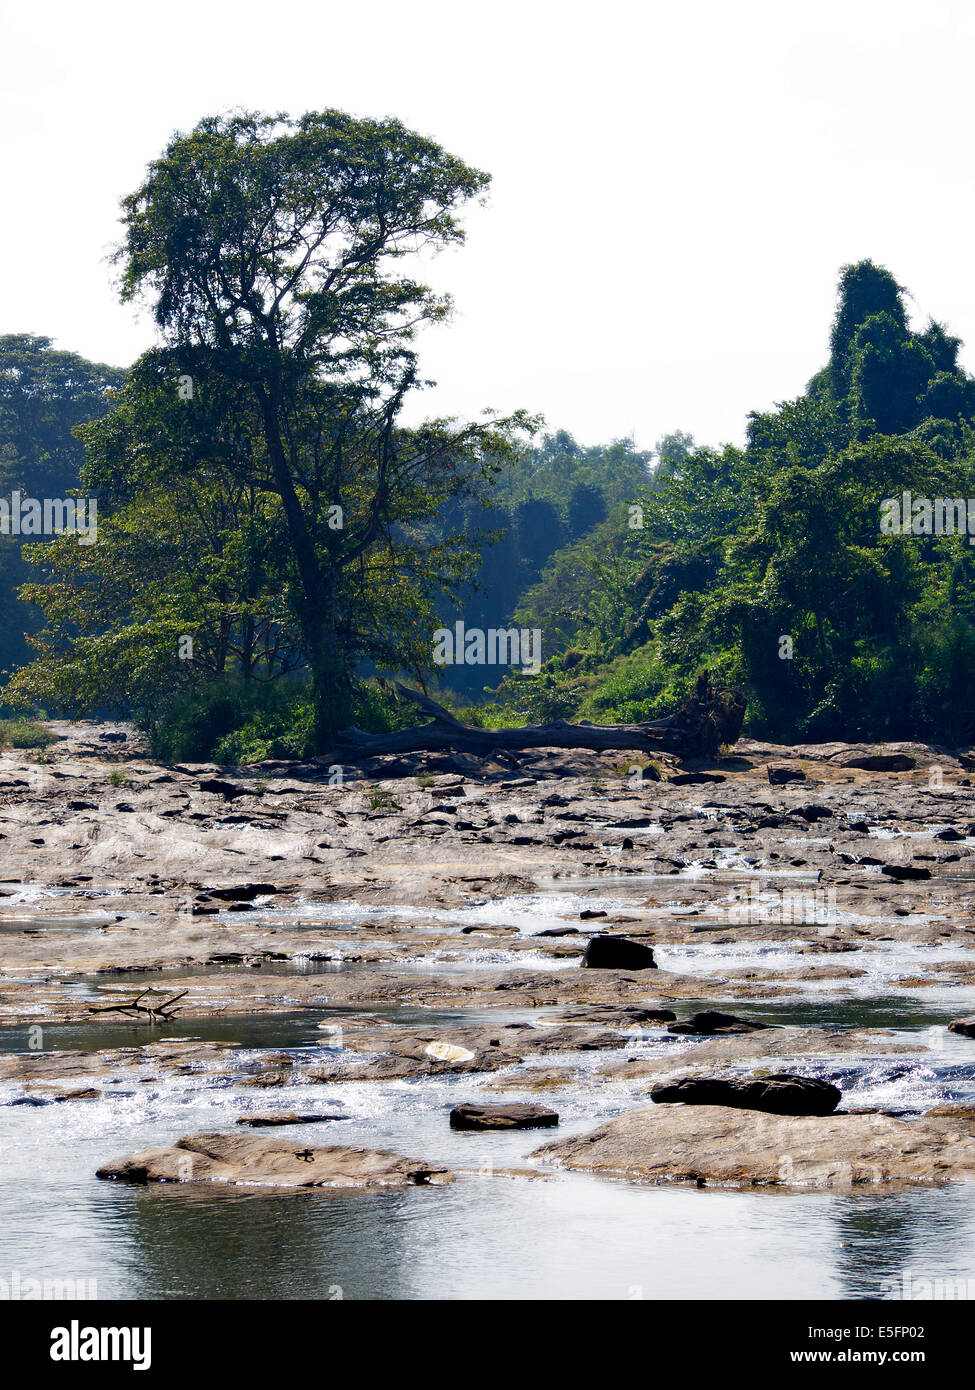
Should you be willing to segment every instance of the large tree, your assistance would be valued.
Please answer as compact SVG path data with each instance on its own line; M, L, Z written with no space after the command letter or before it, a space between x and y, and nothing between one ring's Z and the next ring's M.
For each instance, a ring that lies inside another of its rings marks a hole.
M226 481L253 489L280 522L279 576L313 685L318 744L326 745L349 718L355 668L364 657L415 670L432 591L461 577L468 557L460 537L430 538L424 526L449 497L479 490L523 416L463 426L441 419L410 430L400 422L404 401L420 384L413 336L420 325L445 318L450 302L414 278L418 253L464 240L458 209L485 191L489 178L393 120L360 120L332 110L293 118L246 113L205 119L191 133L176 136L123 207L124 239L118 253L123 299L147 296L165 343L139 363L125 421L110 419L88 437L100 486L123 507L138 506L142 493L156 493L174 473L210 488L215 467ZM229 444L233 421L247 421L247 448ZM162 405L167 395L188 407L182 427Z

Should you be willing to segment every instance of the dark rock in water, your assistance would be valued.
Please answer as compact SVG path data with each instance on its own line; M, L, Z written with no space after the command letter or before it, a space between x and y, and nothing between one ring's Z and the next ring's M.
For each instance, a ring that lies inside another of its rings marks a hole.
M806 781L806 774L798 769L793 769L786 767L776 767L768 766L767 771L768 782L772 785L783 785L791 782Z
M304 1114L291 1112L240 1115L235 1122L239 1125L255 1128L261 1128L325 1122L348 1118L342 1113L326 1113Z
M657 968L651 948L642 944L621 936L599 935L590 939L580 965L589 968L635 970Z
M40 1106L72 1100L91 1100L101 1098L103 1094L101 1090L91 1087L74 1089L46 1088L42 1091L28 1087L28 1094L16 1097L9 1104L14 1105L25 1105Z
M949 827L937 833L932 837L938 841L947 842L956 842L966 838L963 834L951 827Z
M858 756L844 760L840 765L845 768L871 771L898 772L913 770L917 765L915 757L898 752L897 754L879 754Z
M676 1017L672 1010L641 1005L618 1005L610 1003L596 1003L580 1008L574 1008L572 1012L572 1020L579 1022L599 1023L606 1027L625 1029L648 1024L659 1024L673 1021Z
M558 1122L557 1113L541 1105L516 1103L479 1105L469 1103L455 1106L450 1113L450 1125L452 1129L465 1130L520 1129L557 1126Z
M579 929L574 927L564 927L560 928L554 928L544 929L534 934L538 937L544 937L557 938L572 935L576 935L580 934Z
M691 772L673 775L670 779L672 785L682 786L724 782L727 778L722 774L716 774L700 772Z
M701 1011L669 1025L668 1032L676 1034L687 1034L708 1036L724 1034L740 1034L769 1029L771 1025L716 1011Z
M881 873L898 881L931 879L931 869L910 864L884 864L881 869Z
M579 920L590 920L590 919L606 917L607 913L603 910L585 909L579 912Z
M843 1094L837 1086L822 1080L781 1072L762 1079L693 1077L654 1086L650 1093L652 1101L659 1104L680 1103L694 1105L720 1106L761 1111L774 1114L796 1116L833 1114Z
M276 885L258 882L223 888L209 888L205 891L209 897L229 902L251 902L260 896L276 895L279 891Z
M963 1036L975 1038L975 1016L966 1017L954 1020L948 1024L948 1030Z
M816 804L811 804L806 806L798 808L796 813L809 822L813 822L833 816L833 811L828 807Z

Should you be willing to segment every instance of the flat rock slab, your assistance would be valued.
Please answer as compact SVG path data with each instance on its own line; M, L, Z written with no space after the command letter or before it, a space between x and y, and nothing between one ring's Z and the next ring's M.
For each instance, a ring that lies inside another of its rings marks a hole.
M558 1114L545 1106L525 1103L479 1105L470 1103L455 1106L450 1113L450 1125L452 1129L470 1130L524 1129L557 1126Z
M305 1114L290 1112L281 1113L265 1113L238 1116L236 1125L254 1128L264 1128L319 1123L348 1118L342 1113L309 1113Z
M291 1188L316 1187L356 1189L442 1184L453 1180L447 1170L388 1151L336 1146L304 1148L294 1142L257 1135L203 1134L183 1137L169 1148L147 1150L109 1162L97 1170L97 1177L141 1184L152 1182L206 1182Z
M907 1120L880 1114L836 1114L826 1117L788 1117L715 1107L653 1106L632 1111L585 1135L553 1141L536 1150L533 1156L570 1168L652 1182L682 1182L730 1187L779 1186L845 1187L852 1184L888 1182L940 1182L975 1177L975 1117L928 1116Z

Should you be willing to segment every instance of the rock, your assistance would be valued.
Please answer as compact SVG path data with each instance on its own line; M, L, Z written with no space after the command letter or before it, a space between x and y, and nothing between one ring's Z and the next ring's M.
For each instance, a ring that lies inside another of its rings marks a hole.
M711 783L721 783L727 780L723 774L716 774L700 772L688 772L674 775L669 779L672 785L680 786L695 785L701 785Z
M557 1126L558 1114L545 1106L524 1103L479 1105L468 1103L455 1106L450 1113L450 1128L461 1130L525 1129Z
M574 1169L657 1182L677 1181L738 1187L774 1185L841 1187L868 1182L920 1181L941 1182L975 1178L975 1120L958 1117L897 1118L876 1113L794 1117L710 1107L655 1105L628 1112L587 1134L549 1142L532 1156Z
M870 771L893 772L901 772L913 770L917 765L916 759L909 755L901 753L895 754L884 754L862 755L844 760L839 765L845 768Z
M280 891L277 886L267 883L249 883L241 885L219 888L208 888L204 891L207 896L228 902L239 902L248 903L254 901L257 897L275 895Z
M707 1036L725 1034L749 1033L768 1029L771 1025L716 1011L701 1011L679 1021L669 1024L667 1031L674 1034L689 1034Z
M884 864L881 868L881 873L898 881L919 880L931 879L931 872L929 868L908 864Z
M28 1093L9 1102L14 1105L42 1105L74 1100L87 1100L100 1099L105 1094L101 1090L91 1087L72 1089L64 1089L46 1086L42 1088L29 1085L24 1089Z
M247 787L219 778L201 778L198 782L199 791L223 796L225 800L232 801L243 796L257 796L261 794L253 788Z
M305 1114L290 1112L241 1115L236 1120L237 1125L253 1128L263 1128L315 1123L346 1119L346 1115L339 1113L325 1113Z
M772 785L782 785L794 782L807 780L803 771L786 767L778 767L768 766L767 771L768 782Z
M97 1170L97 1177L133 1183L166 1182L204 1182L285 1187L321 1187L359 1189L447 1183L452 1177L445 1169L387 1151L338 1146L303 1148L290 1141L253 1135L203 1134L183 1137L170 1148L150 1149L105 1164Z
M467 1062L473 1060L475 1056L475 1052L464 1047L446 1042L430 1042L424 1050L426 1055L438 1061L453 1062Z
M952 1032L963 1036L975 1038L975 1015L951 1021L948 1025L948 1030Z
M676 1017L672 1010L641 1005L594 1004L573 1010L571 1022L576 1023L597 1023L603 1026L625 1029L646 1024L658 1024L674 1021Z
M471 1072L486 1072L517 1064L522 1059L517 1055L493 1046L474 1053L469 1061L443 1060L429 1056L417 1056L389 1053L367 1060L349 1059L344 1053L341 1061L336 1060L320 1065L308 1072L308 1079L317 1083L378 1080L382 1081L453 1074L460 1070Z
M658 1104L679 1103L689 1105L724 1106L740 1109L758 1110L773 1114L798 1116L833 1114L842 1096L841 1090L830 1082L788 1073L777 1073L758 1080L739 1078L690 1077L654 1086L650 1092L652 1100Z
M590 939L581 962L582 966L588 968L630 970L639 970L656 968L652 948L620 936L599 935Z
M585 909L579 912L579 920L589 920L597 918L602 918L607 916L606 910Z
M797 808L796 813L809 822L813 822L834 816L831 808L817 804L811 804Z

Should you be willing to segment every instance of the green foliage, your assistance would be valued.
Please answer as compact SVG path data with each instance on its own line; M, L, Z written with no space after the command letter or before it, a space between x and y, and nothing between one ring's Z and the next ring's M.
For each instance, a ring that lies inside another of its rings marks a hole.
M124 242L118 252L123 300L146 294L166 343L139 360L112 415L85 430L87 481L98 487L110 514L93 554L80 559L59 545L49 557L49 581L24 591L44 612L47 627L34 641L39 656L16 678L10 699L44 698L78 711L126 699L149 720L170 700L193 702L226 677L273 680L300 668L310 672L314 747L325 748L356 712L356 673L367 663L424 677L437 596L456 591L478 560L466 538L433 525L447 502L479 496L520 431L534 428L523 414L465 425L437 419L409 429L400 420L406 398L422 385L412 342L418 325L444 319L450 301L403 273L404 257L464 240L458 210L485 190L489 178L394 120L372 122L331 110L291 118L244 113L206 119L188 134L179 134L150 166L143 185L123 201ZM181 662L179 644L192 636L193 656ZM268 742L255 728L253 748Z
M66 499L78 486L84 448L72 431L107 411L111 390L120 386L124 375L116 369L89 362L74 353L55 350L49 338L25 334L0 335L0 496L8 500L15 489L25 497ZM41 612L17 596L19 588L32 576L18 536L0 535L0 678L29 657L26 634L34 632L41 626Z
M166 763L212 761L225 765L239 765L271 759L302 759L314 752L314 709L308 679L295 679L273 683L244 682L238 677L230 677L176 696L168 702L157 721L147 725L154 755ZM399 704L392 695L372 682L357 681L353 690L351 723L368 732L391 732L418 722L412 707Z
M975 717L967 693L975 647L975 558L965 536L892 535L880 529L880 503L908 489L915 497L975 497L975 381L957 367L958 341L933 322L921 333L910 329L900 287L887 272L866 261L843 270L829 362L800 398L750 418L746 448L697 449L686 435L661 444L661 464L643 495L644 527L623 541L628 567L602 560L585 601L581 576L576 586L571 687L580 716L625 722L660 717L687 697L696 672L706 666L719 680L745 687L749 698L746 732L785 740L929 737L965 743L975 738ZM562 632L568 583L553 564L531 592L533 625L545 627L545 602ZM569 671L564 656L547 669ZM621 638L620 616L631 616Z
M0 720L0 749L7 746L17 749L44 749L57 741L57 736L37 722L25 717Z

